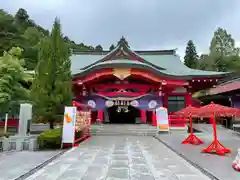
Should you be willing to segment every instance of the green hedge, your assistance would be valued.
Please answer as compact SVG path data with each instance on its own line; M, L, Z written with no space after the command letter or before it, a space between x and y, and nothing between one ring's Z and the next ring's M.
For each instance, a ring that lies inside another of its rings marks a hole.
M37 139L39 147L39 149L59 149L61 148L62 134L62 128L56 128L58 129L50 130L46 131L40 134Z

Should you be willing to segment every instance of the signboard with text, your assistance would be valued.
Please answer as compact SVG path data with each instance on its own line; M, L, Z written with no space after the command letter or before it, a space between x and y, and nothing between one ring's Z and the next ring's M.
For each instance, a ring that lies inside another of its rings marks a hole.
M160 107L156 109L156 113L157 125L159 131L169 131L169 122L168 115L168 111L167 109L163 107Z
M62 143L74 143L75 139L75 128L76 118L77 108L75 107L65 107L64 118L63 126L62 137Z

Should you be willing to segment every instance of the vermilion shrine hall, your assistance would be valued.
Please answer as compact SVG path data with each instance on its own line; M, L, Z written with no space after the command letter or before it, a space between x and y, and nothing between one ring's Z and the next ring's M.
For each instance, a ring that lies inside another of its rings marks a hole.
M181 61L175 50L139 51L132 50L129 46L126 40L122 37L115 48L111 51L104 51L98 52L94 51L80 52L74 52L71 58L72 64L71 68L73 76L73 90L75 97L75 101L92 106L92 123L97 119L103 123L145 123L152 124L153 114L155 111L156 107L162 106L167 108L170 114L196 102L192 98L192 93L207 88L209 88L217 84L218 80L226 76L226 73L218 72L206 71L191 69L185 66Z

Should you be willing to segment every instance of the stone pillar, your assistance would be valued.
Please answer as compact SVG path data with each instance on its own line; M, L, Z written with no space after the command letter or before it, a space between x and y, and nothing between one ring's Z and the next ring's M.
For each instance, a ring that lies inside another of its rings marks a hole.
M10 143L9 138L3 138L3 144L2 145L3 151L9 151L10 149Z
M146 110L140 110L141 112L141 118L142 122L146 124L146 120L147 118L146 114Z
M102 124L103 118L103 111L99 109L97 112L97 118L100 124L101 122Z
M156 114L154 109L152 112L152 124L153 126L157 126L156 118Z
M15 140L16 144L16 151L22 151L23 149L23 144L24 140L19 138L20 139L16 138Z
M20 107L19 123L18 131L18 135L21 136L26 136L27 134L28 127L28 123L30 123L30 121L32 118L32 105L30 104L21 104ZM29 127L30 129L30 126Z
M37 139L30 139L29 144L29 150L32 151L38 150L37 149L37 145L38 147L37 143Z

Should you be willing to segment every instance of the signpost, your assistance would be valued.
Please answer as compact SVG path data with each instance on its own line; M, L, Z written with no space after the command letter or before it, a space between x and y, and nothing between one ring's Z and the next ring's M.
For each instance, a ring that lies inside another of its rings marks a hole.
M163 107L160 107L156 109L157 126L157 127L159 131L161 131L165 132L169 132L170 128L169 129L169 124L168 113L167 109Z
M66 143L67 144L73 144L74 146L75 136L75 127L76 119L77 107L65 107L64 118L63 126L62 137L62 144Z
M62 148L64 145L68 145L77 146L77 143L81 141L86 139L86 138L90 137L90 130L91 116L91 112L89 108L82 108L80 111L77 106L72 106L70 107L65 107L64 120L63 124L62 137Z

